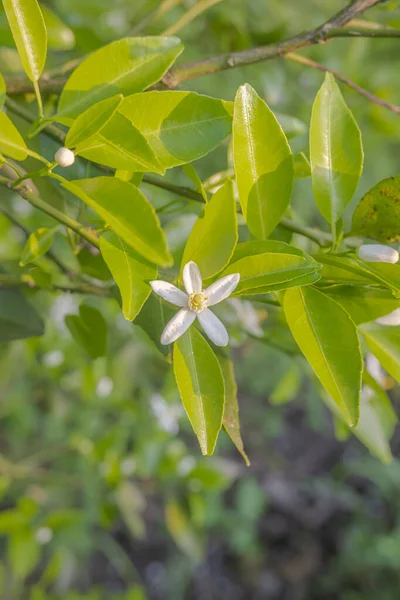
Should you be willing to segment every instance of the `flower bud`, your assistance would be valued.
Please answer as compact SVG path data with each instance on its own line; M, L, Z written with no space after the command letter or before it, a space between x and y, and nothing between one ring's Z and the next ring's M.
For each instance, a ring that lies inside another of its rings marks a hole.
M387 315L384 316L377 319L376 318L376 323L377 323L381 325L396 326L400 326L400 308L398 308L393 311Z
M388 246L379 244L371 244L369 245L361 245L358 249L357 254L360 259L366 262L374 262L397 263L399 259L399 253L394 249Z
M55 155L55 160L59 166L63 167L67 167L71 166L74 162L75 160L75 156L73 152L69 149L64 147L58 149Z

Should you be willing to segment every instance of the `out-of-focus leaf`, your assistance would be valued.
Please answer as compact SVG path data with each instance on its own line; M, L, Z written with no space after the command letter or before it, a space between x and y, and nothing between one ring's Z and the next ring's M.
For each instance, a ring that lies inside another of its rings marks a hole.
M297 395L301 386L302 374L299 365L296 363L292 363L269 397L270 404L278 405L285 404L293 400Z
M4 78L2 74L0 72L0 109L2 109L3 108L6 96L6 86Z
M107 177L99 177L89 179L77 180L63 183L64 187L80 198L94 210L125 242L145 258L162 266L171 266L172 258L168 251L164 233L160 226L155 210L142 193L133 185L115 178Z
M37 0L3 0L3 4L14 39L24 70L31 81L37 81L42 73L46 61L47 43L47 33L45 24L42 13Z
M111 274L103 258L100 253L93 253L87 247L82 248L77 256L79 264L83 273L89 276L100 280L101 281L109 281L111 278Z
M293 159L289 145L279 123L269 108L250 86L247 84L240 87L235 100L233 127L233 138L234 160L237 184L241 206L247 225L254 236L260 239L266 239L274 229L285 212L289 204L293 182Z
M48 43L49 48L56 51L65 51L73 49L75 46L75 37L73 31L47 6L42 4L41 7L42 13L47 31Z
M129 95L143 90L159 80L168 69L183 49L179 39L172 37L155 37L149 36L142 38L127 38L115 41L89 55L73 72L65 85L60 98L57 117L75 117L97 102L118 94Z
M193 261L198 265L204 280L212 277L218 273L228 264L236 245L238 237L236 211L236 204L232 182L230 180L214 194L211 200L204 208L203 214L196 221L187 241L182 260L182 269L188 261Z
M306 178L311 176L311 166L310 162L307 157L303 152L298 152L300 153L294 155L294 177L298 179L301 178Z
M115 113L123 98L122 93L94 104L77 117L67 134L65 142L65 146L69 148L74 148L101 130Z
M58 228L54 228L50 229L46 228L41 228L30 234L22 253L20 262L20 266L26 266L26 265L47 253L51 246L54 240L54 236Z
M218 146L226 137L231 132L232 120L230 109L231 103L190 92L176 91L151 91L143 94L135 94L124 99L119 110L141 133L150 145L158 159L164 168L169 168L198 159L207 154Z
M358 336L356 328L349 316L341 306L324 294L311 287L289 289L284 294L283 306L288 325L300 349L310 364L321 383L333 399L346 422L353 426L357 424L359 416L359 398L361 386L361 375L363 367Z
M332 74L326 73L325 80L317 95L313 106L310 129L310 157L312 173L312 183L313 191L317 205L321 213L334 229L337 222L352 198L361 175L363 162L363 154L360 131L352 114L345 102L338 86Z
M165 510L165 514L166 524L171 535L177 545L193 562L197 563L201 561L203 554L203 549L198 532L194 531L187 515L177 501L170 500L167 504Z
M352 232L356 235L365 236L383 242L389 243L400 242L400 174L399 176L386 178L373 187L361 200L357 207L353 216L352 227Z
M14 290L0 290L0 342L5 342L17 339L42 336L44 332L44 323L34 309L26 300L22 294Z
M372 323L370 324L362 325L360 329L371 351L390 375L400 384L400 326L386 326Z
M92 359L97 358L106 354L107 344L107 325L101 313L95 308L82 304L79 309L79 315L66 315L65 322L76 342L86 350Z
M24 528L13 533L9 540L8 553L8 557L13 575L19 580L24 580L26 576L30 574L37 564L40 558L41 551L40 546L36 540L32 529L28 528Z
M121 294L123 314L126 319L132 321L138 314L151 292L149 281L157 278L157 267L145 260L128 246L118 235L113 232L107 232L100 237L100 248L102 255L110 270L113 277L119 288Z
M296 136L303 135L307 133L307 125L302 121L298 118L293 116L275 112L275 116L283 130L287 138L291 138Z
M0 153L10 157L18 161L22 161L27 158L28 154L26 145L20 133L6 114L0 110Z
M134 538L143 538L145 534L145 525L142 514L146 505L146 501L139 488L131 482L127 481L122 481L116 491L117 504L121 512L121 514L130 532Z
M324 291L344 308L356 324L366 323L388 314L397 308L400 308L400 299L394 298L390 291L373 287L347 286L339 285L330 287Z
M198 438L201 450L203 455L209 455L213 454L219 432L221 428L225 404L224 383L222 372L215 354L206 340L195 328L191 327L186 333L175 342L174 349L174 370L175 376L182 401L192 426Z

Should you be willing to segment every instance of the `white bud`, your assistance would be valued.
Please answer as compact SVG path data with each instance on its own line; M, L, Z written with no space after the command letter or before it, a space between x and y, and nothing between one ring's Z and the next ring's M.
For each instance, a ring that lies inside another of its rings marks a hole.
M53 536L53 530L46 526L38 528L35 535L36 540L39 544L43 545L47 544L52 540Z
M398 308L393 311L387 315L384 316L377 319L376 318L376 323L383 325L396 326L400 326L400 308Z
M69 149L64 147L58 149L55 155L55 160L59 166L63 167L67 167L71 166L74 162L75 160L75 156L73 152Z
M371 244L369 245L363 245L358 248L357 254L360 259L366 262L374 262L397 263L399 259L399 253L394 249L388 246L379 244Z

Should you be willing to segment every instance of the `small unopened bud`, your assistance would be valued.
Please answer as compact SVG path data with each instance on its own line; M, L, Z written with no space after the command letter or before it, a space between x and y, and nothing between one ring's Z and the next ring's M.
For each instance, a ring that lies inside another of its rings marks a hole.
M69 149L64 147L58 149L55 155L55 160L59 166L63 167L67 167L71 166L74 162L75 160L75 156L73 152Z
M391 263L393 264L399 262L399 253L394 249L386 245L374 244L369 245L363 245L358 248L357 254L360 259L366 262L380 262Z
M393 311L387 315L384 316L377 319L376 318L376 323L382 325L395 326L399 326L400 324L400 308L398 308Z

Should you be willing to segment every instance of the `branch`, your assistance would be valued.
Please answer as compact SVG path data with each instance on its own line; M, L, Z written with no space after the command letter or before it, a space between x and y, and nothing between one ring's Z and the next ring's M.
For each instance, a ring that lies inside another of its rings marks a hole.
M308 32L304 32L284 42L237 52L233 52L224 54L198 62L188 63L173 68L165 74L161 81L161 87L172 89L185 81L229 69L282 57L290 52L294 52L306 47L327 42L331 39L341 37L398 37L398 30L392 29L347 28L345 26L368 9L381 3L386 0L355 0L320 26ZM7 94L19 94L33 92L33 86L25 77L15 76L6 77ZM40 88L43 93L60 93L67 79L51 79L45 73L40 82ZM154 87L160 88L160 84ZM383 36L382 31L386 32Z
M396 114L400 115L400 106L389 103L381 99L352 81L337 71L323 65L312 60L295 53L287 53L285 58L299 63L306 66L319 70L319 71L332 73L336 78L346 85L353 89L373 103L389 110Z
M28 278L20 277L8 274L0 273L0 289L4 289L12 287L38 289L42 290L67 292L81 294L90 294L102 297L110 296L109 289L104 287L96 286L97 285L83 283L75 285L66 285L54 284L47 288L39 288Z

